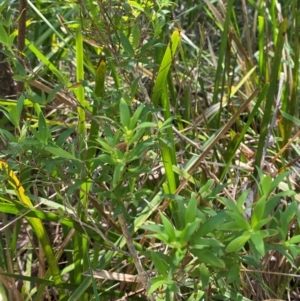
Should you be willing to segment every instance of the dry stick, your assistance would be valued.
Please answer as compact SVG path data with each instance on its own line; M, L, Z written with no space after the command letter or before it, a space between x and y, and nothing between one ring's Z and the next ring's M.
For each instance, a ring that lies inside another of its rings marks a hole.
M281 148L279 152L272 158L271 163L273 164L282 153L297 139L300 135L300 131L298 131L286 144L283 148Z
M267 149L267 148L270 144L271 134L274 128L279 110L281 105L280 106L281 95L282 97L283 86L285 79L285 75L284 73L280 73L279 86L279 88L276 101L275 108L271 123L268 128L267 136L265 142L262 155L261 164L260 168L262 169L263 164L265 157Z
M77 109L79 105L74 98L68 96L63 93L58 92L56 93L55 94L55 98L56 98L66 105L73 108L77 110ZM27 83L32 86L45 92L49 94L52 90L52 88L51 88L37 80L31 80L33 81L28 81Z
M127 244L128 249L132 257L139 276L140 276L141 281L146 291L147 292L148 292L151 286L150 280L148 275L146 271L144 269L141 263L136 250L133 243L130 233L127 227L125 219L123 214L120 214L118 217L119 222L125 239ZM154 296L148 296L148 300L152 301L156 301L155 300Z

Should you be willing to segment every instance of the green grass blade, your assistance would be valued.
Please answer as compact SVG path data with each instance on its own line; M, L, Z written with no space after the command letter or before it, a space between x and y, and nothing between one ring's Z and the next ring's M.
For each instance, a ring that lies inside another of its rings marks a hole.
M180 32L177 28L172 34L170 43L168 45L161 63L158 74L156 78L151 99L155 107L159 105L159 101L163 92L163 87L166 83L167 77L169 71L175 54L180 41Z
M96 100L93 106L93 117L94 117L91 122L90 137L89 135L88 146L87 155L86 159L87 161L92 158L93 158L96 152L95 146L97 145L96 140L98 136L99 130L99 126L95 119L96 116L98 111L101 106ZM95 93L97 97L102 98L103 98L104 94L105 72L106 74L106 62L104 57L102 57L99 62L98 66L96 70L95 89Z
M158 106L160 100L162 105L165 121L171 117L170 105L167 90L167 79L169 71L177 49L180 42L180 32L177 28L173 33L170 41L164 54L159 70L158 74L156 78L151 99L154 105L154 106ZM170 193L174 193L177 187L176 180L176 176L173 170L172 166L176 164L176 156L175 151L174 138L173 133L171 128L169 128L166 135L167 143L161 139L160 144L162 155L162 160L165 168L166 174L168 181L169 189Z
M272 109L277 89L278 77L281 64L282 51L284 43L285 34L287 29L287 20L284 20L281 24L279 30L276 46L275 53L271 70L270 79L270 85L266 97L266 101L265 108L260 135L257 152L255 160L255 166L261 166L261 162L263 154L264 145L265 145L268 131L268 127L271 121L272 117Z

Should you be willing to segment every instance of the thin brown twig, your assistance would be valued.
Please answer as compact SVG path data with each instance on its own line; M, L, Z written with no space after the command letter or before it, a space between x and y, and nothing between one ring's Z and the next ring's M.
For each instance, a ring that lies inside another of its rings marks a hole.
M123 214L120 214L118 217L119 222L122 229L123 234L127 244L128 249L132 257L139 276L143 285L147 292L148 292L151 286L150 280L148 275L146 271L144 269L139 258L136 250L134 246L132 238L126 224L126 222ZM148 300L153 301L155 301L155 297L151 295L149 297L148 295Z

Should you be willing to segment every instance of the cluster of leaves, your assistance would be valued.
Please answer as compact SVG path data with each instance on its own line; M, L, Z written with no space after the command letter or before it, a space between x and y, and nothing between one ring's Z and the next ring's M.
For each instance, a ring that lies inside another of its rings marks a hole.
M15 81L24 84L18 94L0 99L0 109L7 126L0 129L3 144L0 163L1 179L0 208L3 234L0 238L0 293L3 300L50 300L51 296L60 300L220 300L255 300L287 298L288 294L297 293L297 268L299 264L299 193L293 190L293 178L299 178L297 139L299 132L290 140L295 125L299 127L297 90L299 55L297 1L289 1L280 10L277 2L256 4L252 1L239 3L229 0L225 6L206 0L199 4L191 0L172 2L168 0L154 1L84 0L77 3L27 0L26 37L15 29L15 21L22 22L14 4L7 0L0 4L0 41L3 53L12 67ZM25 48L16 50L16 39L24 41ZM20 240L25 243L26 259L20 252ZM280 72L285 75L285 82L277 79ZM276 144L269 144L271 133L275 138ZM36 263L38 267L38 274L33 270ZM8 222L12 216L14 228ZM22 279L18 289L16 279ZM281 111L276 100L281 100Z

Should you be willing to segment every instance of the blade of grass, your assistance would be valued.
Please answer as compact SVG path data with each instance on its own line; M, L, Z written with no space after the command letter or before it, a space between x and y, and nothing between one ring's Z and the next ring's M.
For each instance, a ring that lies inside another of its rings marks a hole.
M170 41L164 54L159 70L158 74L156 78L151 99L152 103L157 107L160 100L164 111L163 113L165 120L169 119L171 116L170 105L167 90L167 77L173 60L177 49L180 42L180 32L177 28L173 33ZM172 165L176 165L176 156L175 151L174 138L173 133L171 127L167 131L167 138L169 145L167 145L164 141L160 140L160 145L162 153L162 158L164 166L166 171L166 175L168 182L170 193L174 193L177 187L176 180L176 176L173 170Z
M88 147L86 159L88 161L92 158L93 158L96 152L96 148L95 148L97 144L96 140L98 137L99 130L99 126L95 119L96 116L99 109L100 109L101 105L98 100L94 103L93 107L93 111L92 113L94 118L93 118L91 122L91 127L88 142ZM99 62L96 72L95 89L95 93L97 97L102 98L103 98L104 94L105 72L106 74L106 62L104 57L102 57Z
M75 233L73 241L74 245L74 271L73 276L74 282L79 285L82 281L82 271L88 269L87 255L88 257L88 240L85 234L81 236L77 233ZM87 105L84 94L84 89L82 85L80 85L74 90L81 107L78 107L78 127L79 147L79 151L81 159L84 160L86 156L85 144L86 130L86 118L84 109ZM84 64L83 43L83 39L82 32L80 28L76 29L76 81L80 82L84 80ZM84 213L88 203L88 199L87 194L84 192L87 191L89 186L87 181L81 185L80 198L80 203L78 204L77 213L81 220L85 220L86 218ZM82 179L87 179L87 174L84 168L81 173ZM85 294L82 299L86 301L88 300L88 296L89 295Z
M287 20L284 20L281 24L279 29L277 41L275 50L275 54L272 65L270 77L270 85L266 97L266 101L264 113L258 145L257 150L255 161L255 166L261 167L262 164L263 152L266 141L266 139L268 132L268 127L271 121L272 117L272 109L275 98L278 80L278 77L281 64L281 59L282 51L284 43L284 38L287 28ZM255 176L257 176L257 171L255 171Z

